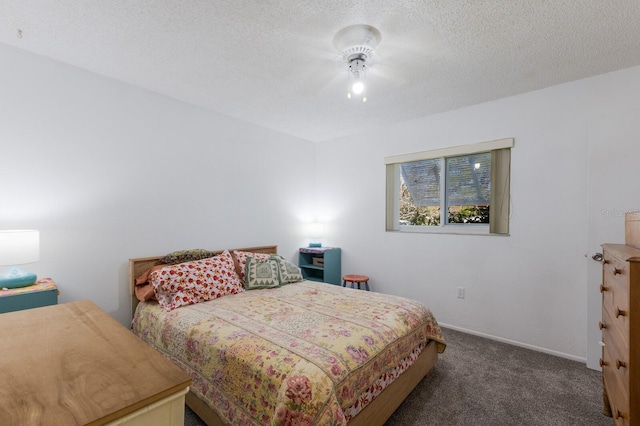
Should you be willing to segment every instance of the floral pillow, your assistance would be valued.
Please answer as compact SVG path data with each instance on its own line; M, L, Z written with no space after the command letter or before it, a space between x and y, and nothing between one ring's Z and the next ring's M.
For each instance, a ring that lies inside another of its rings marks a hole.
M170 310L183 306L214 299L230 294L235 294L245 290L236 272L230 252L226 251L214 257L172 265L153 271L149 277L149 281L152 285L159 304L165 309Z
M299 267L283 257L279 255L272 255L272 259L276 260L278 264L280 281L281 285L302 281L304 279L302 275L301 269Z
M278 261L270 258L266 259L259 259L256 257L248 257L246 261L245 270L244 288L247 290L278 287L280 285Z
M266 260L270 258L272 254L263 253L259 253L239 251L233 251L234 258L237 262L237 272L240 278L241 282L244 282L245 278L245 269L248 258L253 257L262 260Z

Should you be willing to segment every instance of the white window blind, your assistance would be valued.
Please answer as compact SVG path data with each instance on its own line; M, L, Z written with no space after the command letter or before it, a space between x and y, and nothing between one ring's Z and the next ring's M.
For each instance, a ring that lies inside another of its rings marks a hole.
M440 206L440 175L442 167L442 159L429 159L400 164L400 170L402 178L409 191L416 206Z
M487 205L490 203L491 185L491 152L446 158L447 168L447 205L452 206L481 205Z

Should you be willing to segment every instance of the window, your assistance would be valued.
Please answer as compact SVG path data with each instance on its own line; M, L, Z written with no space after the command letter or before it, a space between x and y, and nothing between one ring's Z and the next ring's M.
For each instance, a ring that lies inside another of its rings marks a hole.
M471 233L488 234L509 234L510 176L510 153L514 139L509 138L469 145L395 156L385 158L386 170L386 231Z

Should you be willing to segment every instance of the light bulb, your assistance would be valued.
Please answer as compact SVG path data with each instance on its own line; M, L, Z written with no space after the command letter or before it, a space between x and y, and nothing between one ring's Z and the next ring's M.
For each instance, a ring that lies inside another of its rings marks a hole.
M363 82L359 81L356 81L352 86L352 90L354 94L361 94L364 90L364 86Z

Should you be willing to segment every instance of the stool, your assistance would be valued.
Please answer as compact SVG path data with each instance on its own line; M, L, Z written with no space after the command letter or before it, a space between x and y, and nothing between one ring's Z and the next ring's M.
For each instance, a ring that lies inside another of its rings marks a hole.
M366 288L365 287L366 291L369 291L369 284L368 286L369 277L365 275L352 274L346 275L345 275L341 278L343 278L343 287L346 287L347 283L351 283L353 289L354 288L356 283L358 285L358 289L361 289L360 284L360 283L364 283Z

